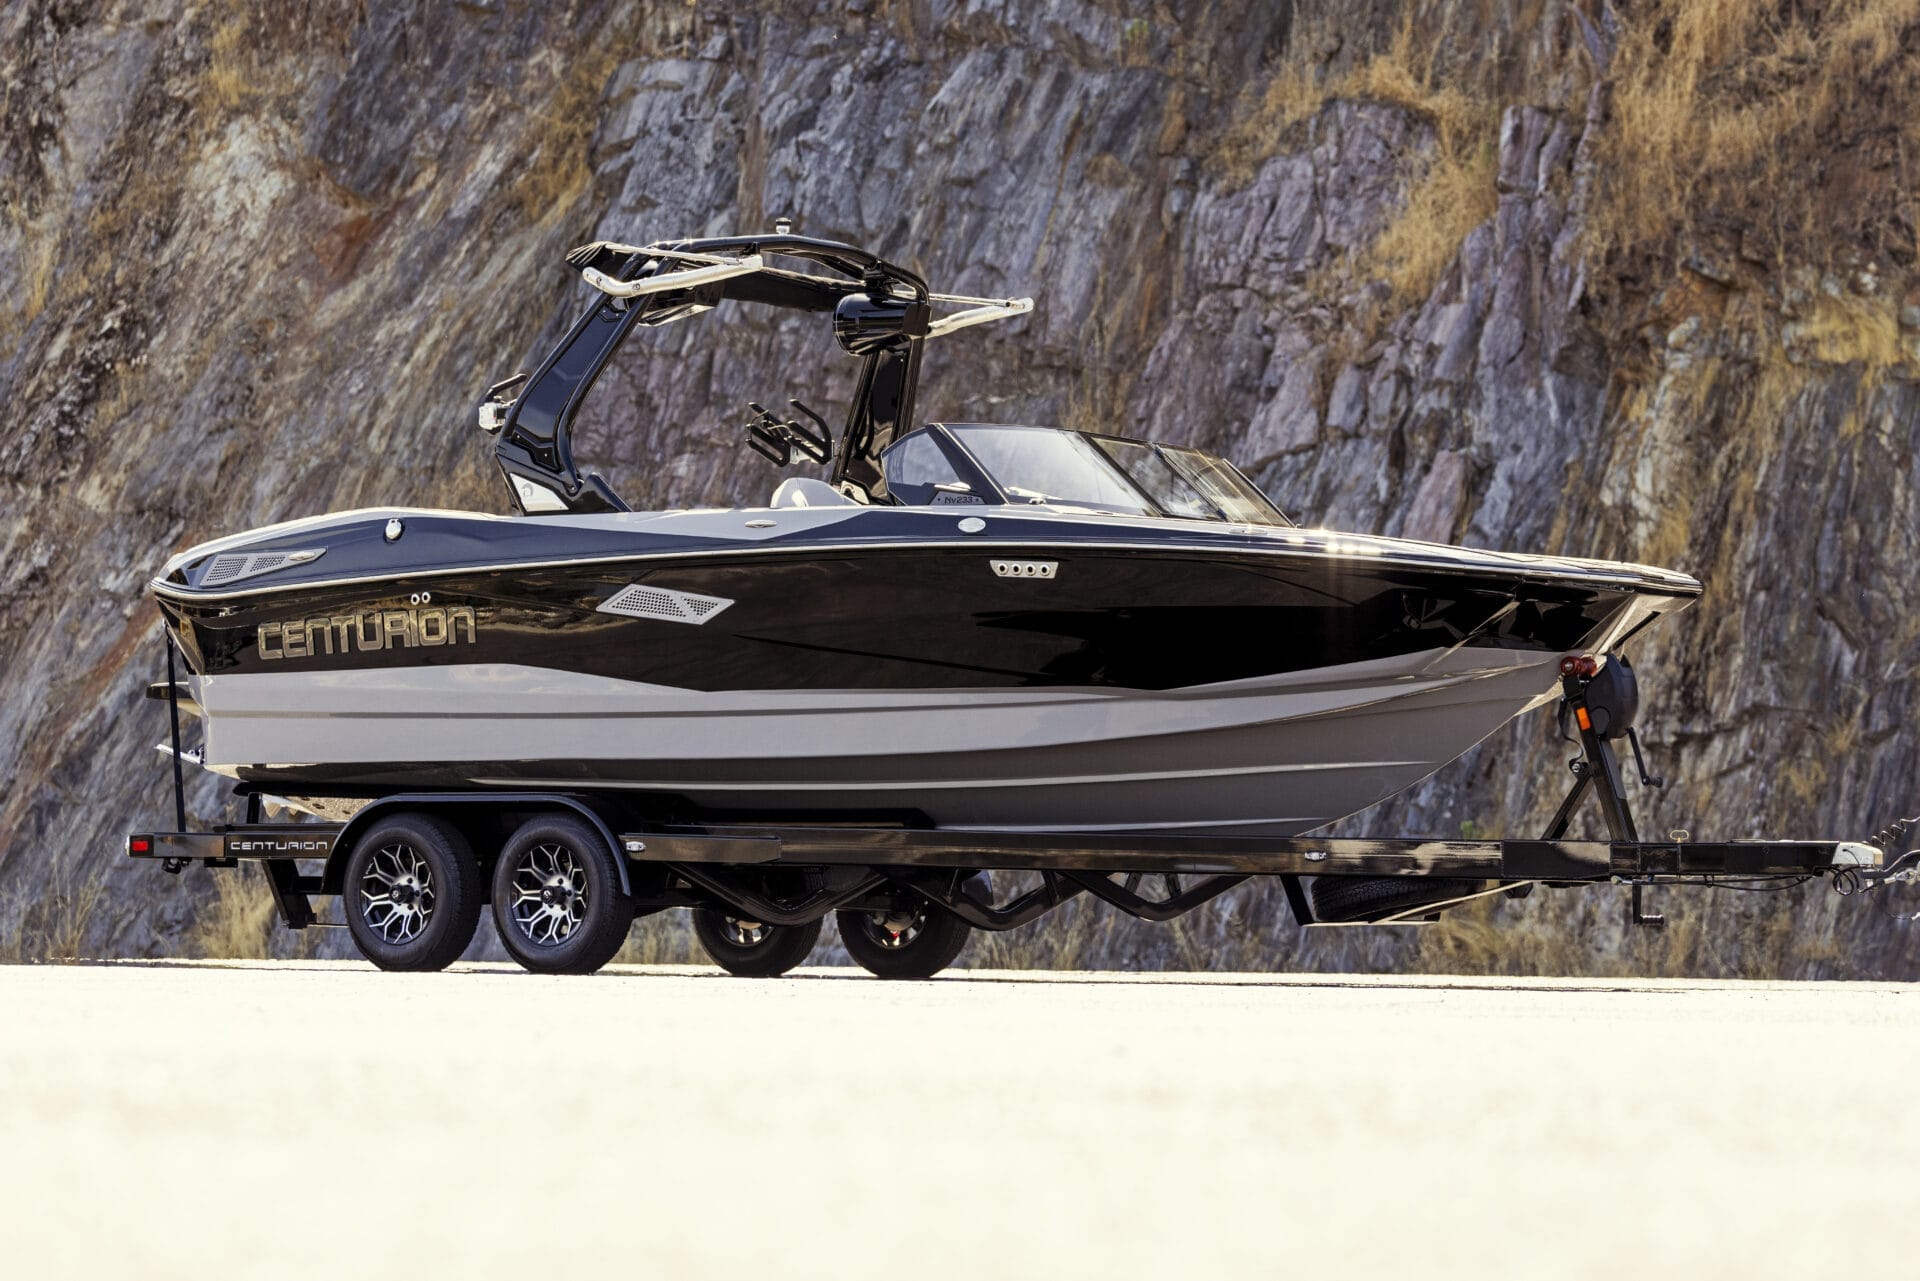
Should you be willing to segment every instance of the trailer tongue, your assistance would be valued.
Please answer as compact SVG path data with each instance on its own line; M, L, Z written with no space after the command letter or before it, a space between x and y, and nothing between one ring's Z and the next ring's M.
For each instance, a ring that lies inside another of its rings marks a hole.
M175 782L176 830L130 834L126 852L177 873L189 865L261 864L286 927L322 927L313 898L351 894L386 908L382 931L349 914L363 952L387 969L439 969L465 951L483 898L473 887L492 874L496 920L520 922L550 940L544 950L502 929L510 951L529 969L580 973L610 959L633 916L688 907L713 959L736 974L775 975L804 959L828 914L837 914L850 953L873 972L891 977L928 977L955 959L969 930L1017 929L1084 893L1142 920L1164 921L1187 913L1253 877L1277 877L1301 926L1419 924L1474 898L1601 884L1628 886L1630 922L1660 928L1665 918L1645 911L1644 890L1657 884L1781 890L1824 876L1841 895L1870 895L1896 883L1920 883L1920 849L1900 849L1920 819L1901 820L1871 839L1695 841L1683 830L1652 841L1638 834L1611 739L1629 739L1642 784L1655 786L1630 725L1637 694L1588 658L1568 658L1561 666L1561 715L1580 743L1572 787L1542 837L1493 839L1273 837L934 829L908 823L658 822L599 792L403 792L372 801L345 823L263 821L267 799L256 785L239 784L246 821L187 831L178 706L170 652L168 684ZM1608 840L1568 838L1573 819L1589 794L1601 809ZM536 851L503 867L504 856L529 845Z

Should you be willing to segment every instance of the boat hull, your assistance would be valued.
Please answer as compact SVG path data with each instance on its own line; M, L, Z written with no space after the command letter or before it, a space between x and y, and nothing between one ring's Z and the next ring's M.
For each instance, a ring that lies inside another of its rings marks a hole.
M322 674L240 675L195 680L195 696L208 718L207 764L327 811L343 801L411 789L575 790L618 793L641 811L675 815L901 820L951 828L1297 834L1373 805L1433 772L1524 710L1551 699L1557 686L1553 656L1501 650L1454 650L1179 690L691 691L512 665L467 665Z
M1016 512L975 519L920 509L850 509L617 516L517 523L448 512L352 513L207 545L178 556L155 586L207 723L205 764L330 814L370 797L424 789L576 790L621 797L638 817L896 821L946 827L1297 834L1365 808L1413 784L1556 691L1556 663L1566 652L1605 652L1654 617L1690 604L1698 584L1645 567L1528 558L1326 533Z

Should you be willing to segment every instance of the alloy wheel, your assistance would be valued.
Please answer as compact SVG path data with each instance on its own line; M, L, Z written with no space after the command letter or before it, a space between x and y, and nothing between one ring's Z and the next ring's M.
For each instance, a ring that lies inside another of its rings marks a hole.
M589 909L588 873L572 849L557 843L541 843L526 850L513 870L511 920L526 940L539 946L556 946L567 941L581 925Z
M861 921L863 932L877 946L890 950L902 949L911 945L926 929L927 917L923 907L908 911L898 910L863 913Z
M766 941L772 935L773 927L760 922L723 914L721 919L722 933L725 939L736 946L748 948L755 947Z
M436 891L431 870L423 854L408 843L395 843L381 847L369 861L360 886L363 919L385 942L392 944L410 943L426 929L435 908Z

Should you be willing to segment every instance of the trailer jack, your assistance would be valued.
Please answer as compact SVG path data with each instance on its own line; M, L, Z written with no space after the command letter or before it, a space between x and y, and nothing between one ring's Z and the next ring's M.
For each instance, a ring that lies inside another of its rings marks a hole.
M1629 740L1642 785L1662 788L1666 781L1650 774L1630 717L1624 726L1600 721L1592 713L1587 693L1599 670L1593 659L1583 656L1564 658L1560 664L1563 726L1569 719L1578 731L1582 755L1568 764L1577 781L1565 797L1544 838L1553 841L1564 837L1579 802L1589 789L1594 789L1613 841L1639 843L1638 833L1625 791L1620 766L1607 737L1624 733ZM1631 883L1628 920L1631 927L1665 929L1665 915L1646 912L1643 895L1647 880L1636 879ZM1632 701L1637 705L1637 691Z

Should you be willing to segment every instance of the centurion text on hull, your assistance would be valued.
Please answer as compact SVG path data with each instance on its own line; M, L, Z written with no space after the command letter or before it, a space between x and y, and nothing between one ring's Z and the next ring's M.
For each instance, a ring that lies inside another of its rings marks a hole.
M833 909L896 970L924 968L972 925L1004 928L1085 888L1143 916L1183 911L1247 873L1323 873L1317 906L1293 894L1303 918L1390 916L1523 879L1585 880L1600 868L1560 849L1546 876L1516 877L1501 846L1458 868L1429 843L1417 861L1382 869L1379 841L1350 868L1303 865L1299 836L1406 789L1526 710L1560 699L1578 721L1590 767L1567 807L1595 780L1616 842L1636 840L1607 742L1631 734L1638 689L1618 649L1701 593L1694 579L1650 566L1500 553L1297 527L1229 462L1197 450L1084 431L948 422L915 427L920 360L930 339L1031 310L1029 301L932 294L917 274L854 247L782 233L769 236L585 247L568 256L595 294L586 312L536 372L492 387L479 410L517 515L381 508L294 521L206 543L175 556L151 585L186 671L161 691L205 729L189 759L235 780L254 822L226 834L219 856L257 855L262 841L316 839L258 823L263 801L312 814L336 841L318 873L268 862L291 922L311 891L340 891L361 947L384 965L443 963L462 947L487 874L507 946L534 968L589 968L605 959L637 909L695 906L711 951L732 969L775 969ZM730 301L820 313L861 368L840 436L797 400L787 418L751 404L745 443L773 463L829 466L826 479L786 478L760 507L636 513L572 456L570 427L595 379L633 328L674 322ZM979 868L1038 870L1043 886L1002 905ZM1382 880L1380 870L1473 873L1440 881ZM183 831L145 838L148 853L192 848ZM1162 900L1138 893L1146 870L1168 877ZM1210 870L1204 896L1177 881Z

